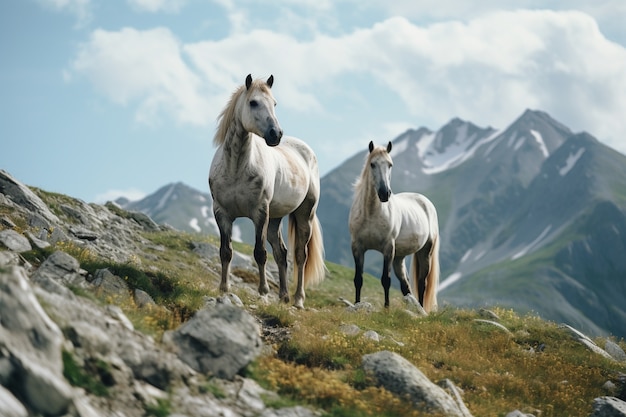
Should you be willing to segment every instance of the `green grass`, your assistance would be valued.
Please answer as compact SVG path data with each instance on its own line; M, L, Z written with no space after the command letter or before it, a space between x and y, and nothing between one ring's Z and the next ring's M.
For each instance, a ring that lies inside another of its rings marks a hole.
M109 391L108 387L113 383L109 369L109 365L103 361L97 360L86 362L82 366L78 364L71 353L66 350L62 351L63 369L63 375L71 385L83 388L88 392L98 396L109 396Z
M407 312L399 290L391 289L391 308L383 308L383 291L378 279L365 275L361 298L375 306L372 312L348 312L339 297L354 301L353 269L328 263L328 277L319 285L307 289L306 309L300 310L279 302L264 303L252 292L234 288L250 313L258 317L265 326L286 331L268 342L273 344L272 353L261 356L246 369L246 375L279 394L278 398L266 399L272 407L303 404L322 409L326 416L418 416L420 412L412 409L406 402L374 384L361 368L362 355L383 350L397 352L412 363L434 382L448 378L464 390L464 401L474 416L502 416L515 408L545 417L568 415L591 415L593 398L608 394L601 386L608 380L616 381L618 372L626 373L626 365L610 362L586 349L555 324L531 315L522 315L503 308L494 308L511 334L476 321L480 317L477 311L449 306L424 318L418 318ZM158 337L165 331L176 328L203 305L203 296L218 296L219 264L206 268L205 261L191 251L192 243L201 240L217 244L217 237L205 237L170 231L142 233L148 257L141 255L124 264L116 264L101 259L85 248L66 243L44 250L33 250L23 256L36 266L56 250L64 250L79 260L82 268L92 273L101 268L108 268L127 282L129 289L139 288L150 294L157 303L154 307L140 308L130 303L121 306L137 329ZM79 366L70 353L63 352L64 373L70 382L98 395L108 395L107 364L92 362ZM363 331L375 330L381 337L380 342L344 334L339 328L343 325L356 325ZM146 415L159 416L174 412L169 401L164 400L146 409ZM217 398L223 395L218 386L209 382L205 389ZM236 249L251 255L252 247L237 243ZM245 278L256 287L256 278L248 274ZM290 294L294 292L294 283L290 282Z
M201 391L204 392L211 393L215 398L220 399L226 398L226 395L220 385L211 380L209 380L201 387Z
M476 322L477 313L469 310L447 309L423 319L415 319L397 307L364 315L333 310L302 312L290 339L278 346L276 356L261 360L259 377L265 380L271 388L284 395L306 399L316 406L335 412L341 403L349 410L354 408L365 415L379 415L370 410L396 410L387 415L418 415L411 410L399 408L394 398L384 395L374 397L359 367L364 354L385 350L397 352L415 365L433 381L449 378L465 391L465 401L474 415L489 416L528 406L541 410L545 416L590 414L593 398L606 394L601 386L625 366L611 363L587 350L555 325L531 316L518 316L510 311L498 310L504 324L513 332L512 336L495 327ZM364 340L361 335L348 336L337 330L339 323L354 323L364 330L375 330L383 337L380 343ZM542 352L529 353L540 345L546 346ZM329 385L335 387L332 392L327 391Z
M145 408L146 413L145 416L158 417L166 417L170 415L171 411L171 403L169 399L157 399L156 404L148 405Z

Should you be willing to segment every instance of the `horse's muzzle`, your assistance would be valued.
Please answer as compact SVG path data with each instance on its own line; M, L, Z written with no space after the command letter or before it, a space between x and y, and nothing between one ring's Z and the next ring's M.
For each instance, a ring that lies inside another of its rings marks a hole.
M273 146L277 146L280 142L283 135L283 131L279 128L272 127L267 130L267 131L264 136L267 145L273 147Z
M389 199L391 195L391 189L387 187L379 187L377 191L378 196L381 202L387 202Z

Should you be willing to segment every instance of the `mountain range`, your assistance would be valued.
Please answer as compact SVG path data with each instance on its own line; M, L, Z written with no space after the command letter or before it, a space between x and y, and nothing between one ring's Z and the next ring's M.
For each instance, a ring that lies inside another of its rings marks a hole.
M506 128L480 127L456 117L435 132L423 127L408 130L393 140L393 160L392 187L394 192L409 191L422 193L432 200L438 210L441 240L441 270L440 303L458 306L506 306L522 313L531 312L550 320L565 322L592 334L611 334L626 337L626 156L604 145L587 132L575 133L542 111L527 110ZM361 151L321 178L321 193L318 214L322 225L327 260L353 267L348 226L348 217L353 195L352 186L362 169L369 141L364 141ZM117 201L123 208L145 212L158 222L191 232L217 234L212 214L210 195L179 183L166 186L137 202ZM237 222L237 239L251 243L252 225L246 218ZM375 276L380 276L381 256L368 251L365 268ZM379 294L364 294L370 297L383 296Z

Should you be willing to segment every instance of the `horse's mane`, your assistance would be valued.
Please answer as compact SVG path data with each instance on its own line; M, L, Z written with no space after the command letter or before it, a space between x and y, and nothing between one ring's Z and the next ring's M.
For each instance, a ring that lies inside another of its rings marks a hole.
M386 152L385 148L381 146L377 146L372 151L367 153L365 158L365 162L360 175L353 184L353 188L356 195L363 191L363 188L367 187L369 179L372 178L368 174L368 169L370 164L370 160L375 156L382 153Z
M224 143L229 127L235 122L236 116L235 111L237 102L242 94L248 94L256 88L260 89L265 92L270 92L270 88L265 81L256 78L252 83L249 89L246 89L245 85L241 85L233 92L229 101L218 117L218 126L213 141L214 145L218 147Z

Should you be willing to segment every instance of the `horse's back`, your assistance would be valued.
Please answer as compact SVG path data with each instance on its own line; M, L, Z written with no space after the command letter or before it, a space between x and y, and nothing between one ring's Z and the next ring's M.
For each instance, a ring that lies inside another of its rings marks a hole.
M270 217L281 217L293 211L307 198L317 201L319 197L319 186L320 182L316 156L310 146L298 138L287 136L281 140L280 145L272 148L265 148L266 152L272 155L276 166L276 170L273 194L270 204Z
M394 195L401 205L404 210L410 212L415 212L416 208L416 204L426 216L430 219L436 219L437 215L436 209L433 203L425 196L419 193L404 192ZM421 214L418 210L416 213Z
M289 136L284 136L279 146L275 149L280 149L281 146L289 149L293 151L298 155L306 162L309 167L314 167L317 173L317 158L313 150L307 143L300 139L295 137Z
M438 232L438 222L437 213L434 205L428 198L421 194L404 192L406 193L393 194L393 203L396 207L402 219L399 235L396 240L396 248L397 254L410 254L422 248L428 241L433 239Z

